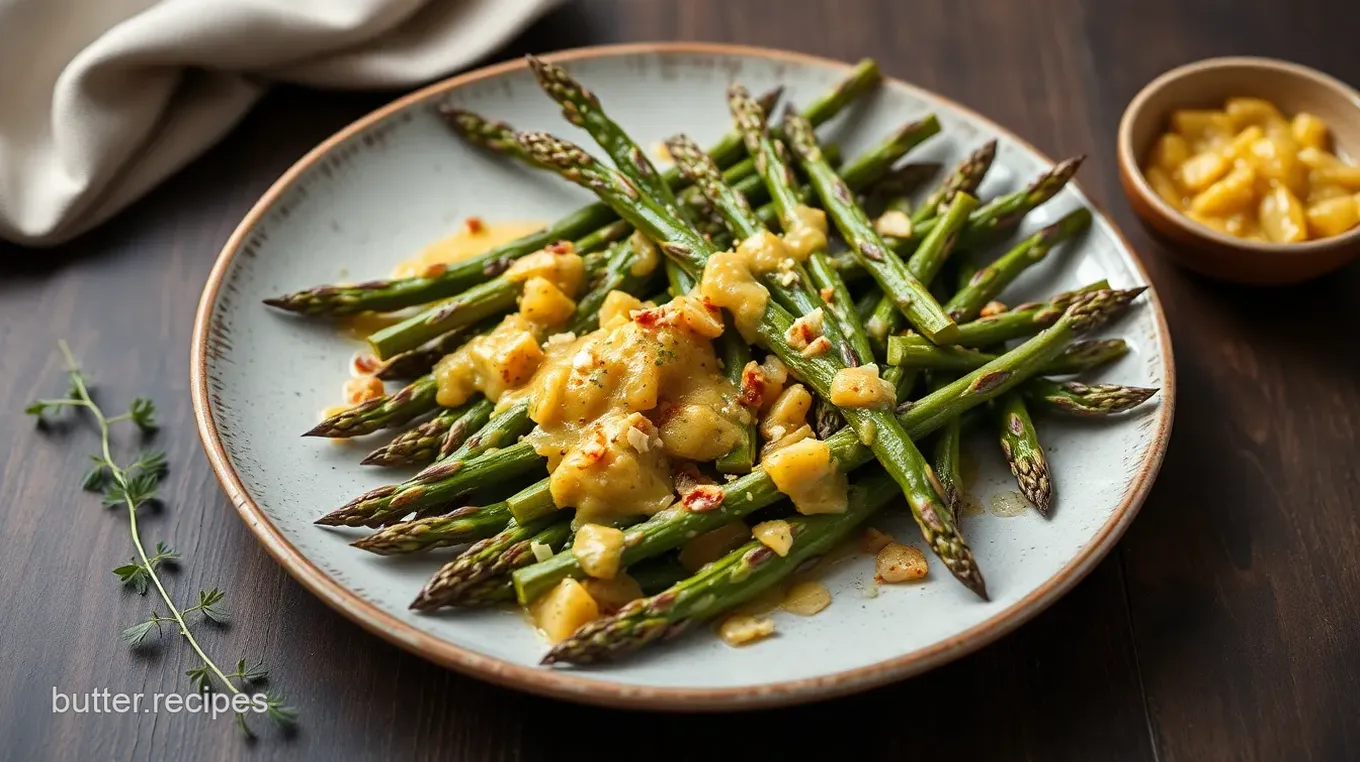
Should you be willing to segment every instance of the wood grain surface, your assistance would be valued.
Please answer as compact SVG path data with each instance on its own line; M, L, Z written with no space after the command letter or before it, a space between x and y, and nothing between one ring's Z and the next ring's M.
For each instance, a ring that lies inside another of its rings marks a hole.
M1282 291L1229 287L1168 265L1135 223L1118 188L1112 144L1122 107L1141 85L1168 67L1215 54L1259 54L1291 59L1360 84L1354 12L1329 0L587 0L568 4L539 22L499 57L607 42L672 39L726 41L785 48L849 60L873 55L887 72L949 96L1004 124L1051 155L1090 154L1080 182L1124 227L1143 256L1169 313L1179 374L1178 417L1161 478L1119 549L1070 595L1011 636L968 658L916 679L851 698L793 709L727 716L674 716L601 710L520 695L442 670L366 634L310 596L265 554L228 504L208 468L195 433L188 395L189 340L196 299L217 252L240 217L278 175L317 141L395 95L276 90L220 145L109 224L56 251L0 249L0 577L5 603L0 622L0 759L407 759L532 760L642 756L656 760L767 758L1034 760L1350 760L1360 758L1360 363L1353 348L1360 333L1360 267ZM143 617L152 602L120 590L109 570L132 555L123 518L78 488L95 436L81 428L44 436L20 412L30 398L61 391L58 338L67 338L112 406L142 394L157 399L173 471L164 486L166 508L145 517L147 535L171 541L187 558L171 585L183 595L215 585L226 589L234 620L226 631L203 630L204 645L225 658L261 654L304 717L296 736L246 743L229 720L182 714L53 714L51 691L184 691L190 653L179 642L138 656L118 641L117 631Z

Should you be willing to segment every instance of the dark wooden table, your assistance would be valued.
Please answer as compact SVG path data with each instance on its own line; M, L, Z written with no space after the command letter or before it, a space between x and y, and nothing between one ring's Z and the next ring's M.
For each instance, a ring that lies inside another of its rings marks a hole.
M809 752L849 759L1360 760L1360 364L1353 349L1360 334L1360 265L1296 289L1258 290L1228 287L1169 266L1135 224L1117 186L1112 145L1121 108L1143 83L1171 66L1206 56L1249 53L1295 59L1360 84L1353 12L1326 0L591 0L562 7L527 33L502 55L619 41L696 38L789 48L848 60L873 55L886 71L952 97L1013 128L1049 154L1090 154L1080 182L1121 223L1144 258L1170 316L1179 374L1178 421L1161 476L1136 523L1114 553L1065 599L1005 640L926 676L859 696L806 707L742 715L680 717L593 709L526 696L445 671L370 636L310 596L266 555L227 504L202 454L190 412L187 365L190 332L199 291L222 243L257 196L312 144L393 96L277 90L223 143L111 223L56 251L0 250L0 568L5 604L0 621L0 759L411 758L534 760L638 749L650 759L763 758ZM222 585L235 616L229 630L202 635L214 652L266 655L279 686L304 713L297 737L246 745L229 721L197 715L55 715L51 691L184 691L190 652L179 643L138 657L116 639L151 603L118 589L109 569L131 554L124 521L78 487L94 437L85 431L43 437L19 412L28 399L62 389L55 341L67 337L111 401L145 393L159 400L173 471L163 490L169 507L145 520L150 535L169 538L188 558L172 585L181 592Z

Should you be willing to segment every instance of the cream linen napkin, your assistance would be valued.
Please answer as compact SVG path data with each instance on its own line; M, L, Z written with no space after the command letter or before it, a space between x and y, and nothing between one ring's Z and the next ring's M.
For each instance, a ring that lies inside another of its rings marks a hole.
M473 63L507 41L557 0L66 0L0 0L0 237L29 245L52 245L68 239L104 221L217 141L244 115L272 81L345 89L404 87L430 80Z

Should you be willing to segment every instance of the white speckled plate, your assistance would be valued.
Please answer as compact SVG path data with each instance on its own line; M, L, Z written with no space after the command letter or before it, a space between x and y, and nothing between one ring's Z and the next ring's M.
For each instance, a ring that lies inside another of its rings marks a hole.
M987 579L992 601L984 604L935 567L928 583L886 589L870 600L860 590L871 573L867 557L838 566L827 580L835 602L817 617L776 616L779 634L758 645L735 650L700 632L615 665L586 669L553 669L536 666L546 647L518 614L507 610L418 616L406 607L423 582L448 556L445 550L414 558L379 558L348 547L351 533L315 527L312 520L364 490L392 481L392 473L357 465L361 450L298 436L336 396L355 345L328 326L277 314L260 305L265 297L336 279L343 267L355 278L385 275L396 262L457 229L464 217L550 220L588 201L583 190L467 147L451 136L429 107L443 97L525 129L546 129L585 141L538 89L524 65L515 61L459 76L401 99L346 128L303 158L270 189L232 235L210 276L199 307L192 358L193 394L202 440L221 482L250 528L292 574L322 599L368 629L434 661L495 682L568 699L631 707L733 709L790 703L860 690L921 672L978 648L1017 627L1069 589L1107 553L1134 517L1159 468L1173 419L1174 385L1170 340L1156 296L1149 293L1113 330L1133 345L1131 354L1100 373L1103 380L1162 388L1161 396L1126 418L1100 425L1040 421L1054 466L1058 491L1053 518L968 516L963 526ZM735 77L757 92L781 83L795 103L810 100L843 75L846 65L791 53L725 46L682 44L611 47L568 52L557 58L600 95L615 117L645 146L682 130L707 144L730 127L723 89ZM933 110L945 131L912 155L951 163L989 137L1000 138L999 156L981 191L986 196L1017 188L1052 163L1020 140L968 110L901 82L889 81L871 98L822 130L852 155L895 126ZM1061 250L1007 291L1007 301L1036 298L1105 278L1118 288L1147 283L1143 269L1112 223L1100 216L1080 245ZM969 443L980 468L970 493L980 503L1014 486L990 436ZM1026 220L1026 231L1045 224L1086 199L1071 187ZM919 536L904 511L879 522L900 537Z

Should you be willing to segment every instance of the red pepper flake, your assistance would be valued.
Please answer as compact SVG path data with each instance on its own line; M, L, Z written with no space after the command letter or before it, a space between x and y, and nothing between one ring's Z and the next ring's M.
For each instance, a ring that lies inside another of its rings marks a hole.
M379 368L380 363L375 356L365 352L356 352L352 359L351 370L354 375L369 375L375 372Z
M560 240L545 247L545 251L555 255L565 255L575 253L574 245L571 241L565 240Z
M743 369L740 386L740 403L744 406L754 410L760 408L763 404L768 383L765 375L757 362L751 361Z
M468 233L474 235L478 235L484 232L486 227L484 222L480 217L474 216L465 219L465 226Z
M699 485L684 495L681 502L685 509L692 512L708 512L716 509L722 504L725 494L722 488L715 485Z

